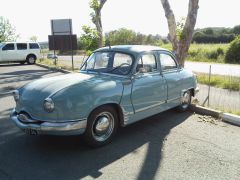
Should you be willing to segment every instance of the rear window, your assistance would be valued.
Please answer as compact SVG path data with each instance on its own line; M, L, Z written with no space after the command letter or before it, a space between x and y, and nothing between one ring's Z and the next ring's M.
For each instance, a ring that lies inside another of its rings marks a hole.
M17 50L26 50L27 48L27 44L25 43L17 43Z
M31 50L32 49L39 49L40 48L38 44L36 43L31 43L29 45Z

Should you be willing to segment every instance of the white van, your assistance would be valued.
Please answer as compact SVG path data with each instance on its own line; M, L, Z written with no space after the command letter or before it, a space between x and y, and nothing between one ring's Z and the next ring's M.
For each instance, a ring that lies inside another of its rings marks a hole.
M29 64L34 64L36 60L40 57L40 47L38 43L32 42L3 42L5 43L0 43L0 63L5 62L19 62L23 65L26 61Z

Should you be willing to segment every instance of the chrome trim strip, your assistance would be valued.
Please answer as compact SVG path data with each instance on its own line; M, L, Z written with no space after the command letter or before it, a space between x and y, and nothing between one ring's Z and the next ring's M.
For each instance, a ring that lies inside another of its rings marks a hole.
M19 120L15 111L16 110L13 110L10 116L11 120L21 129L31 129L46 132L64 132L77 130L86 129L87 125L87 119L83 119L78 121L72 122L40 122L36 121L36 123L24 123Z
M147 110L161 105L165 103L166 103L166 101L162 101L156 104L152 105L139 109L134 112L136 113L141 112Z
M172 101L179 100L183 97L176 97L178 98L173 98L166 101L166 103L168 103Z
M133 115L135 113L131 112L127 112L122 106L121 108L123 113L123 117L124 123L128 121L129 121L129 115Z

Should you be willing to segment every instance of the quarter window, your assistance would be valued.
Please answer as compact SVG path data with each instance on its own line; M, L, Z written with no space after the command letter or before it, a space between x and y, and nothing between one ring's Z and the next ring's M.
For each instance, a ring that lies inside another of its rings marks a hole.
M163 71L165 70L176 69L177 67L177 65L175 61L170 55L166 54L160 54L161 67Z
M17 50L26 50L27 48L27 44L25 43L17 43Z
M13 43L8 43L10 44L6 44L2 49L3 51L10 50L14 50L15 48Z
M146 55L142 55L138 62L137 68L136 71L139 72L140 68L142 68L144 72L149 73L147 72L152 72L157 70L157 64L155 56L152 54L144 54Z
M30 48L31 49L39 49L39 45L36 43L31 43L29 44Z

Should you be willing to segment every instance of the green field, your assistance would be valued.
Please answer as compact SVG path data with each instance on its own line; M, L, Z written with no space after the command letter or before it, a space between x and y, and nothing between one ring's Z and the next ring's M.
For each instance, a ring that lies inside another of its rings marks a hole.
M208 62L222 63L224 63L224 60L225 54L229 46L229 44L191 44L188 55L189 56L185 59L188 61ZM171 50L172 49L171 44L165 44L161 46L166 49Z

